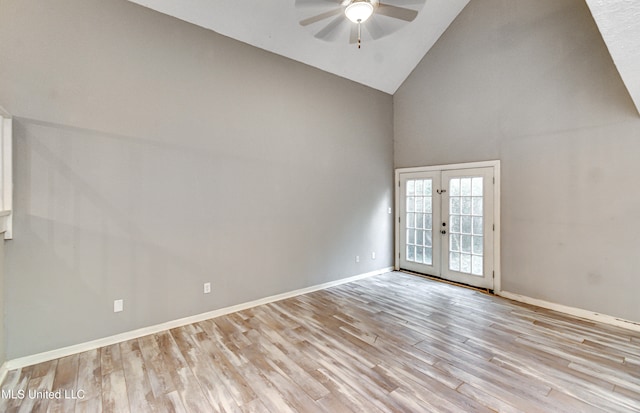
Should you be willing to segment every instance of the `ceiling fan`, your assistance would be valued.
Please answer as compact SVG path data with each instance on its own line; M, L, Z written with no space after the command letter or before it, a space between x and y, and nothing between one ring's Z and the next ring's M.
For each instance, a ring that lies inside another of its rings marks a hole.
M360 0L295 0L295 6L300 9L312 9L318 13L300 20L299 24L304 27L308 26L316 30L314 37L324 40L333 40L345 32L348 26L350 43L357 43L359 48L361 47L362 27L375 40L385 36L396 30L404 23L413 21L416 17L425 0ZM328 23L320 23L332 18Z

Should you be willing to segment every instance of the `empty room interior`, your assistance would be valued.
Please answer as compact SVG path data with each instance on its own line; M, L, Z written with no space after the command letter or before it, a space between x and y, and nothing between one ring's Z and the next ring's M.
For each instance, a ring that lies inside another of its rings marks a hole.
M121 412L640 412L640 2L624 0L309 0L222 2L203 0L0 0L0 231L0 411Z

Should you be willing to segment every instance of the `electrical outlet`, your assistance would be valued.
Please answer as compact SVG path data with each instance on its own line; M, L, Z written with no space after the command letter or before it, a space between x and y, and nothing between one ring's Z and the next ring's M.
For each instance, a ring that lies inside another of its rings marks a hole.
M119 300L114 300L113 311L116 312L122 312L123 310L123 299L117 299Z
M355 257L355 262L358 263L360 262L360 257L358 256Z
M376 253L374 252L371 253L371 257L374 261L376 258Z
M203 288L204 294L208 294L211 293L211 283L209 282L205 283Z

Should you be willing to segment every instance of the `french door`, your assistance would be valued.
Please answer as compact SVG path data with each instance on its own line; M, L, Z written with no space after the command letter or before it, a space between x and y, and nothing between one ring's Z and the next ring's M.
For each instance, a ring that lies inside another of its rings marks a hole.
M495 201L494 196L495 168L491 166L462 168L442 169L425 168L424 170L398 170L398 229L397 234L398 256L397 267L487 289L494 290L494 242L495 228L494 221Z

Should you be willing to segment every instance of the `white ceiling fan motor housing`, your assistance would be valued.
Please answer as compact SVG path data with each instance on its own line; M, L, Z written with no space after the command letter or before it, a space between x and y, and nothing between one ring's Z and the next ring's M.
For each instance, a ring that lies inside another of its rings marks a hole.
M374 11L375 5L373 1L365 0L351 0L345 9L345 14L348 19L355 23L362 23L366 21L372 15Z

